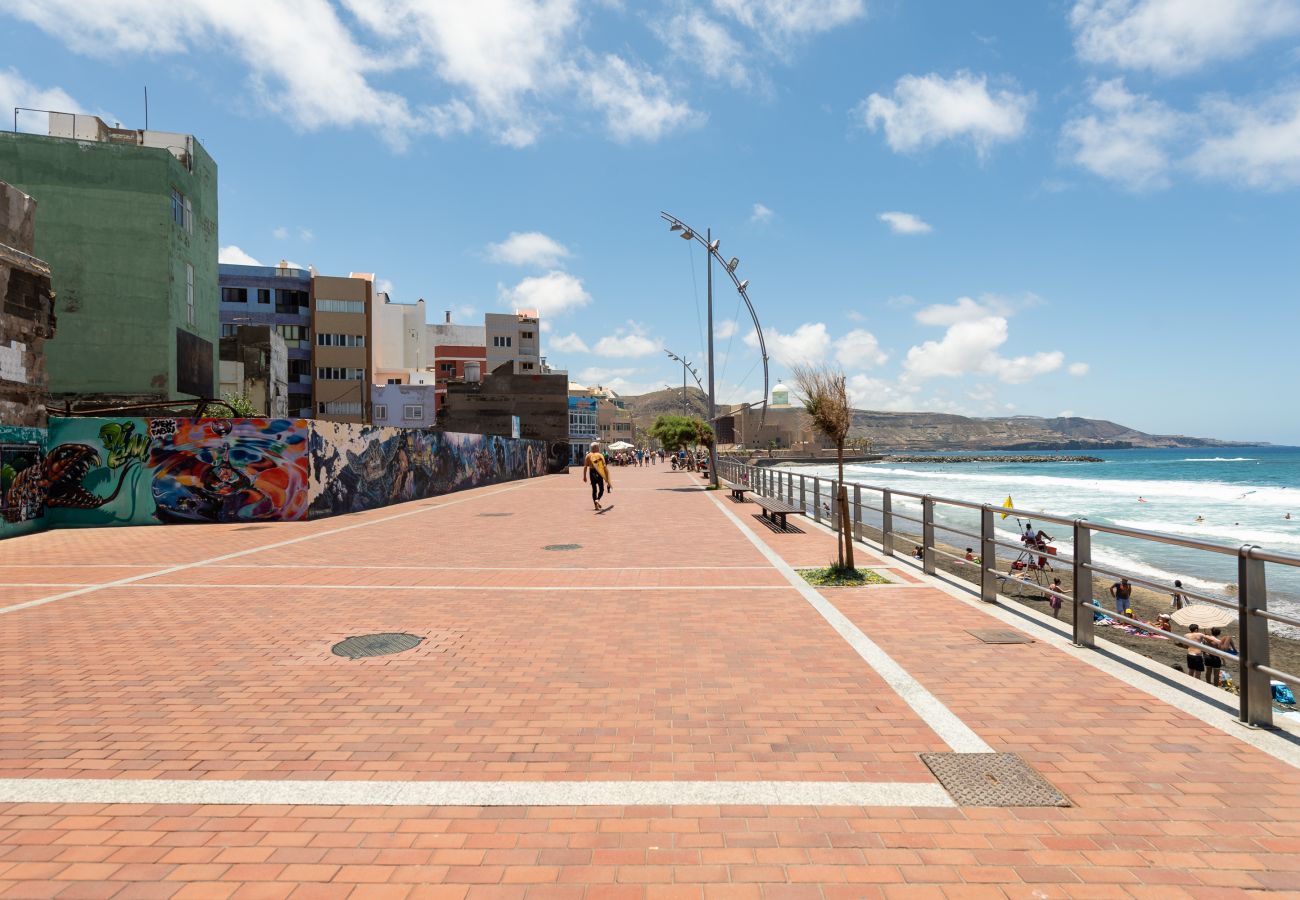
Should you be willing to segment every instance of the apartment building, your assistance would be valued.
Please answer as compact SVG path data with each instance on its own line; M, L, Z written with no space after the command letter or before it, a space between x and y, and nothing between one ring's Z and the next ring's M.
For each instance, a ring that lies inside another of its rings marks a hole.
M512 314L489 313L485 315L486 368L488 372L496 372L503 363L511 362L513 374L540 374L542 370L540 352L540 322L536 313L531 311L517 311Z
M445 399L448 382L467 379L480 380L487 372L486 327L481 325L464 325L452 322L452 311L446 310L444 316L444 322L427 325L428 340L433 359L433 369L437 385L437 402L439 410Z
M357 423L369 423L373 369L371 340L374 299L373 274L352 272L348 277L313 275L311 282L311 333L313 342L312 405L315 418L330 421Z
M312 391L313 362L312 315L310 301L312 276L309 270L292 267L285 261L274 267L224 264L219 265L220 300L219 309L222 340L235 336L245 326L270 326L283 339L287 356L288 415L312 418L314 414Z

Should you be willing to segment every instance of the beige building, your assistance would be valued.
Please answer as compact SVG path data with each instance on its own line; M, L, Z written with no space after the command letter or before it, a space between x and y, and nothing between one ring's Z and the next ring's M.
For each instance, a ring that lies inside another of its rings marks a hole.
M720 444L732 444L752 449L814 450L824 443L814 431L802 406L790 404L788 388L779 383L772 391L772 398L764 417L762 409L756 406L719 417L717 432Z
M371 340L375 293L372 273L352 273L347 277L313 275L312 279L311 330L313 342L313 409L317 420L367 424L370 420L370 388L374 371Z
M503 363L512 362L514 374L540 374L542 370L540 352L540 322L536 313L529 311L518 311L513 314L503 314L489 313L485 315L486 368L488 372L495 372Z

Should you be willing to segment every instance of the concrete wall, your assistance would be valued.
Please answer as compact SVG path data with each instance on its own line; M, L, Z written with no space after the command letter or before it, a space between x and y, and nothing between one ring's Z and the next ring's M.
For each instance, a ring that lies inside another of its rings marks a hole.
M148 395L178 400L191 394L178 391L178 331L193 335L193 345L211 349L204 384L210 397L216 390L217 292L217 172L215 163L197 142L193 142L192 170L167 149L0 132L0 173L37 200L41 213L35 253L50 264L59 301L60 336L47 347L51 394ZM192 201L191 229L187 232L171 218L171 189L179 189ZM190 325L186 285L186 263L194 269L194 323Z
M520 417L522 438L546 441L554 470L566 467L569 455L568 430L568 381L565 375L512 374L507 362L477 383L449 383L438 414L438 426L449 431L495 435L510 435L513 415Z
M546 446L542 442L414 429L396 429L291 419L72 418L53 418L50 430L0 428L0 475L6 488L0 514L0 536L9 537L41 528L249 521L292 521L363 510L478 486L546 474Z

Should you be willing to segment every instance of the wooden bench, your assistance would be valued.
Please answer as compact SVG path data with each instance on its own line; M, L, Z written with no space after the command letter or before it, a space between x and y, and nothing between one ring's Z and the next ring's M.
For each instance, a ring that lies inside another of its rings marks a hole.
M730 491L731 495L737 502L745 502L745 494L754 490L749 487L731 482L724 479L719 479L719 482L722 487Z
M803 514L803 510L799 507L778 499L755 494L753 501L763 509L762 515L777 524L783 531L787 526L787 514Z

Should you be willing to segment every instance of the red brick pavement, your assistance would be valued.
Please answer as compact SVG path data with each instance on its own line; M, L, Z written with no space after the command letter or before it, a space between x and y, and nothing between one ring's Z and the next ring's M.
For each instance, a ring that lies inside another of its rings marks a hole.
M102 583L151 570L64 567L60 564L190 563L309 535L312 539L0 616L0 762L4 777L390 779L929 780L914 753L943 745L775 572L705 494L678 491L691 477L655 469L615 471L614 511L594 516L575 477L560 476L335 519L254 529L224 526L56 531L0 544L0 583ZM471 808L78 805L0 804L0 897L245 897L702 898L1231 896L1244 890L1300 890L1300 778L1282 763L1044 644L997 646L975 643L962 629L1002 624L934 589L829 590L829 599L996 749L1020 752L1076 803L1068 809L933 809L676 806ZM403 656L351 661L328 655L331 640L374 630L408 630L430 638ZM753 523L759 538L799 565L828 560L834 542L821 532L781 536ZM6 586L8 602L63 592ZM438 569L262 568L266 566L429 566ZM542 551L550 543L582 543L578 552ZM747 521L754 506L727 506ZM716 587L772 585L741 592Z

